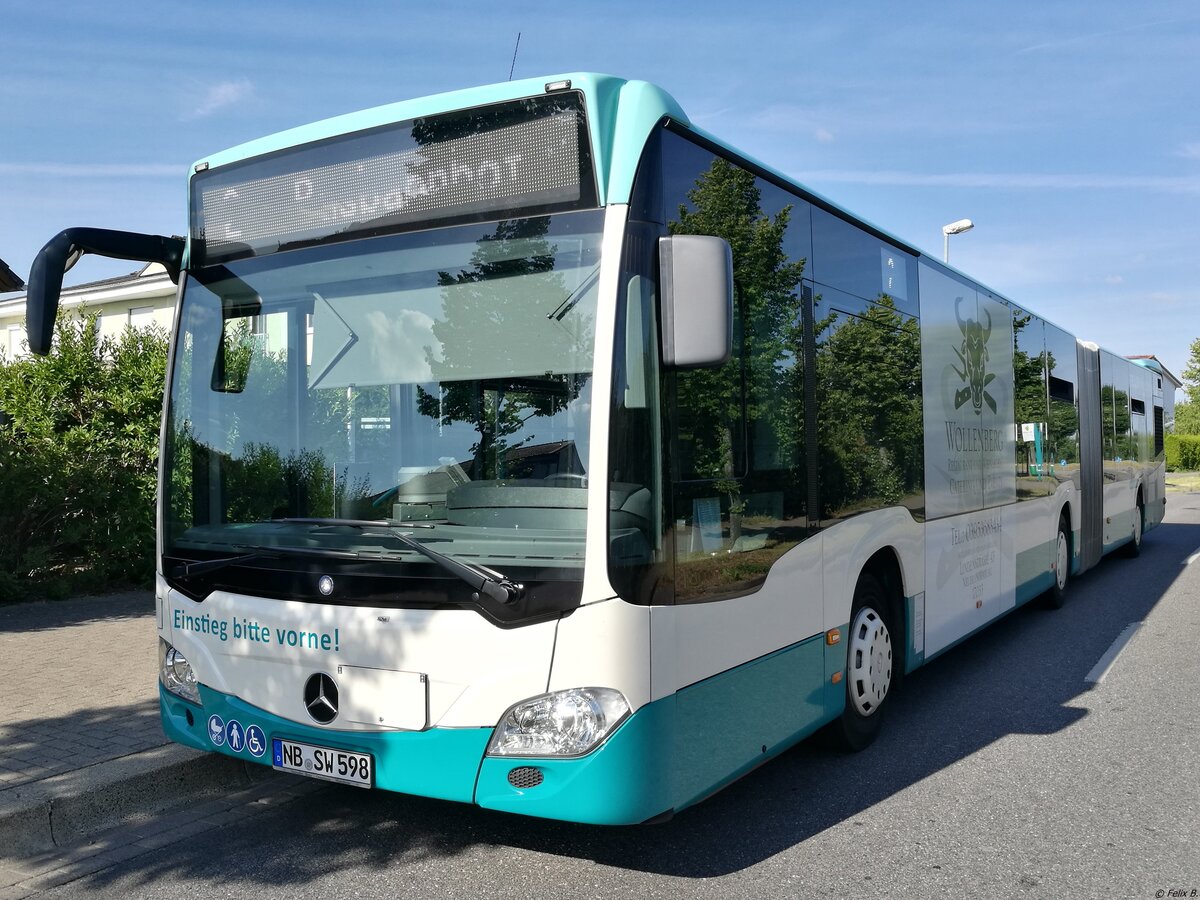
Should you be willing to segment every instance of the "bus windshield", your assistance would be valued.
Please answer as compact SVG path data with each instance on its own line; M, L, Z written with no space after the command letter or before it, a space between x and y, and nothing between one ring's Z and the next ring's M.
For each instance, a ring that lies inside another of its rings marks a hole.
M294 566L295 550L309 548L334 564L345 559L426 562L378 533L336 525L336 520L381 521L401 527L440 552L506 570L559 569L558 579L582 569L595 308L603 212L592 210L415 232L303 249L192 271L185 284L172 373L166 434L164 556L178 560L216 559L266 547Z

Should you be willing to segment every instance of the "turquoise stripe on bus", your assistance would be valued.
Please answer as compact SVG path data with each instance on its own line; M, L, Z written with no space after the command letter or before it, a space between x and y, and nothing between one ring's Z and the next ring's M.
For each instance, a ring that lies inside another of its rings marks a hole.
M483 757L493 728L433 729L423 732L350 732L304 725L275 716L234 697L200 686L202 706L191 705L159 687L162 723L168 738L188 746L270 766L270 751L261 759L210 742L206 726L210 715L262 728L268 741L280 737L317 745L369 753L375 758L375 785L381 789L477 804L487 808L549 818L595 824L633 824L692 805L799 742L842 711L845 685L831 683L832 672L845 670L845 643L829 647L821 634L705 680L645 706L630 716L596 751L577 759L532 759ZM536 788L515 788L507 781L510 770L523 767L538 768L543 780Z
M800 741L836 715L824 675L828 659L836 659L836 669L845 669L845 645L826 648L822 634L712 677L637 710L597 751L575 760L487 758L481 766L476 796L479 806L521 814L595 824L633 824L695 804ZM537 787L519 788L508 783L508 772L521 767L537 768L544 780ZM844 695L844 684L833 686L839 702Z
M572 89L584 92L600 204L627 203L642 148L653 128L665 117L687 124L687 116L675 100L661 88L646 82L633 81L592 73L572 73L562 75L495 84L405 101L326 119L268 136L211 155L203 160L210 169L309 143L424 116L543 94L547 83L570 80Z
M481 766L474 800L481 807L531 816L602 825L638 824L672 809L669 774L671 764L670 737L675 716L675 696L651 703L631 715L600 747L582 758L570 759L487 757ZM508 782L510 771L529 767L538 770L543 780L536 787L518 788Z
M1039 544L1032 548L1017 553L1015 563L1016 581L1015 604L1019 606L1039 596L1054 586L1055 574L1049 568L1053 563L1057 545L1057 535L1054 540Z
M929 662L961 644L1030 601L1042 595L1054 585L1054 572L1044 571L1016 585L1014 593L1014 604L956 639L936 652L925 657L924 662ZM1040 547L1026 552L1033 554L1042 552Z
M905 597L905 611L906 619L904 632L906 636L906 656L904 674L910 673L924 663L924 593ZM919 601L921 607L920 616L917 615L917 605ZM920 630L918 634L918 621Z
M271 740L278 737L315 745L368 753L374 757L376 787L382 789L442 799L471 802L478 768L493 728L431 729L421 732L351 732L299 724L271 714L231 696L200 686L202 704L199 708L170 694L160 685L160 709L164 731L171 740L202 750L220 753L250 762L271 766ZM253 757L249 751L233 752L226 746L216 746L208 739L207 724L209 716L217 714L225 721L237 720L244 729L257 724L267 737L267 751L261 759ZM191 710L193 722L188 724L186 713Z
M830 697L826 673L826 644L822 633L686 688L677 693L677 722L672 755L676 764L672 780L678 808L695 803L793 744L831 718ZM838 668L845 668L845 645L832 647ZM844 693L844 685L836 685L837 690Z
M407 100L333 117L262 137L206 157L202 160L213 168L341 135L383 126L410 119L543 94L547 83L570 79L573 89L583 91L588 101L589 111L598 96L612 89L611 84L620 85L624 80L602 75L575 73L494 84Z

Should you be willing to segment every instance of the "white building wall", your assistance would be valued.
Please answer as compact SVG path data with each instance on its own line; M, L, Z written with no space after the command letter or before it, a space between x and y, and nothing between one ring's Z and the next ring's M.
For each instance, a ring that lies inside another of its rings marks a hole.
M163 267L154 265L123 280L113 280L64 289L60 304L59 316L75 314L82 310L98 313L101 337L118 339L127 326L144 327L154 324L169 332L173 319L177 286L166 277ZM0 350L10 359L28 355L25 324L25 296L18 296L0 303Z
M7 359L15 359L27 354L27 349L25 345L26 334L23 322L21 323L8 323L4 328L4 343L1 347Z

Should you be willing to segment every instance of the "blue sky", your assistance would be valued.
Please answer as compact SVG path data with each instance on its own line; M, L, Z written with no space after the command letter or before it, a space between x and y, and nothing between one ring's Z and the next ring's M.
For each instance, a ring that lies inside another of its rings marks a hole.
M940 256L942 224L967 216L975 231L951 239L951 263L1042 315L1121 354L1155 353L1179 376L1200 333L1200 5L1191 0L971 3L919 2L791 3L536 3L262 2L188 4L5 0L3 73L0 77L0 256L23 278L40 244L66 225L86 225L165 233L184 233L186 167L208 153L294 125L387 102L507 79L518 31L522 34L515 77L589 70L654 81L671 92L699 125L910 243ZM130 271L130 264L89 258L67 276L75 283Z

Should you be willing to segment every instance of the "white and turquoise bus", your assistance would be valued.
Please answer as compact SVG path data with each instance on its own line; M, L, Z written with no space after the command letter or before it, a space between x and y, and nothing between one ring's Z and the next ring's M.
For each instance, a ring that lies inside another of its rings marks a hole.
M822 727L853 749L873 740L899 678L1034 597L1059 606L1069 579L1120 546L1134 553L1164 513L1159 374L1094 347L695 128L672 98L653 85L585 73L433 96L316 123L204 158L191 173L187 240L86 229L65 230L42 250L29 280L29 343L48 352L64 269L81 252L162 261L180 282L162 430L156 585L164 730L181 744L332 781L473 803L487 808L588 823L643 823L688 807Z

